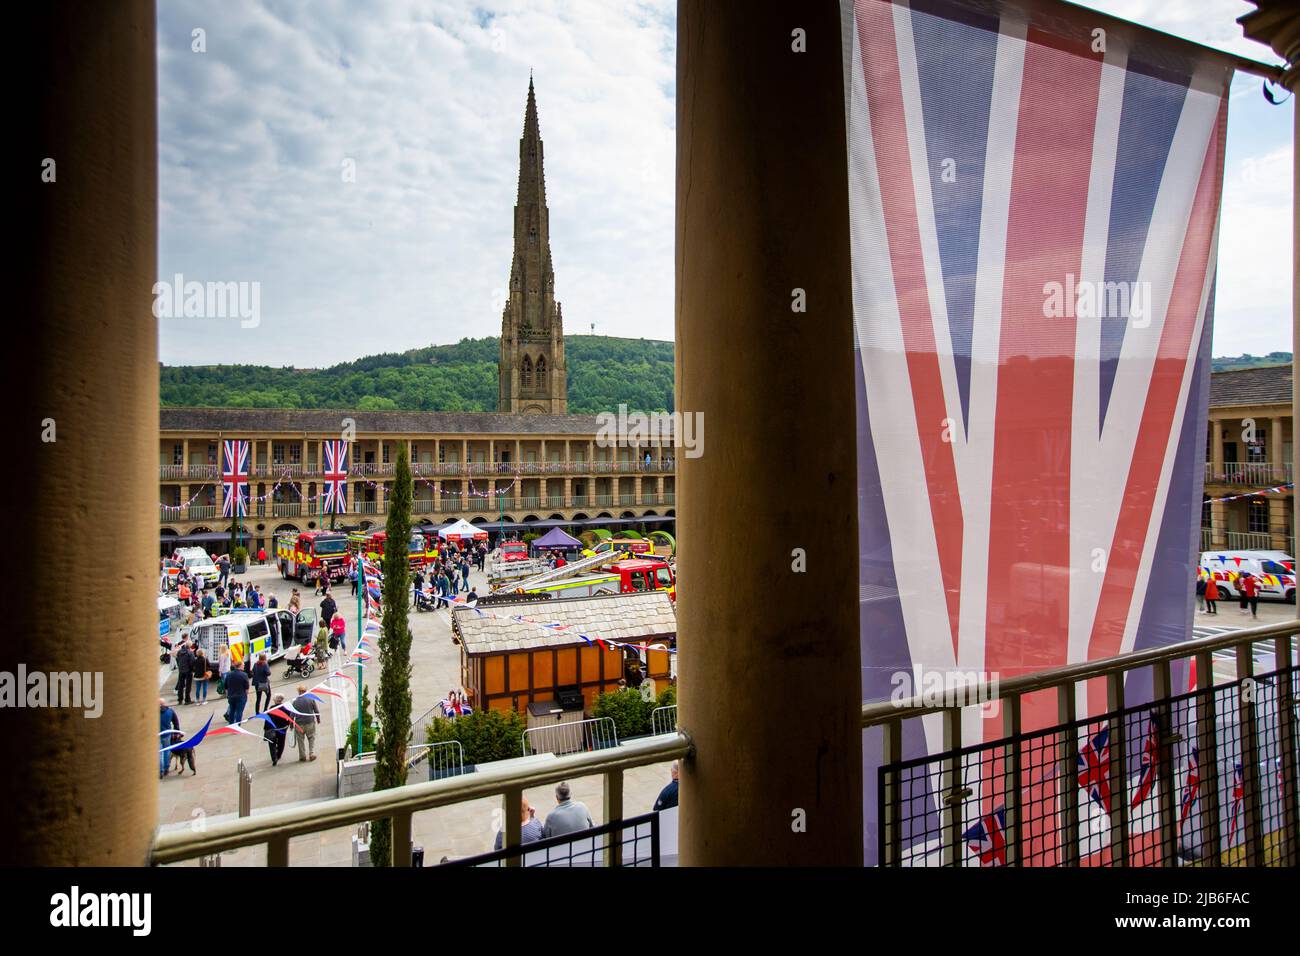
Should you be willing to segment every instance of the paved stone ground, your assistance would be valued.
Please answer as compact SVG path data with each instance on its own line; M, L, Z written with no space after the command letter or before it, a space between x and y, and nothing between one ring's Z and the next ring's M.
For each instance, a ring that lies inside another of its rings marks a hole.
M308 814L311 802L335 797L337 748L329 708L343 706L337 699L327 698L318 735L318 760L299 763L290 740L280 765L273 767L264 741L237 735L213 737L194 750L198 773L159 779L159 826L191 825L238 813L237 761L241 758L252 775L252 813L299 803ZM425 848L425 865L436 864L443 856L459 857L491 850L500 817L500 799L489 798L418 813L413 819L414 841ZM412 613L409 618L412 632L412 682L413 716L417 718L443 698L450 687L460 687L460 650L452 641L449 612ZM348 828L291 840L290 859L293 865L350 865L352 829ZM630 770L624 774L625 816L646 812L670 777L667 764ZM275 593L284 607L294 586L299 586L306 607L316 605L309 588L281 579L273 566L251 568L242 579L260 584L264 593ZM183 729L190 734L212 715L214 727L224 725L225 699L211 695L207 703L176 707ZM586 803L596 824L602 823L602 779L597 776L570 781L576 799ZM354 647L358 632L356 600L346 582L335 588L335 597L347 622L349 648ZM313 685L321 678L284 680L284 663L272 663L273 691L292 699L299 684ZM257 847L224 854L222 866L264 864L265 848ZM550 787L526 792L540 819L555 803ZM364 668L373 703L377 692L378 665ZM159 694L174 702L174 675L163 684ZM487 594L486 578L474 570L470 584ZM355 696L348 703L348 721L356 716ZM252 711L252 696L245 714Z

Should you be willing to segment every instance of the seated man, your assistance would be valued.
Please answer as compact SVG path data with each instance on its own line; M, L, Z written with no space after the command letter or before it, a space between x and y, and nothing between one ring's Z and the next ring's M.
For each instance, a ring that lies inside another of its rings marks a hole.
M571 799L571 788L567 782L562 782L555 789L557 805L547 817L543 830L543 837L548 838L576 832L590 828L594 825L585 804Z

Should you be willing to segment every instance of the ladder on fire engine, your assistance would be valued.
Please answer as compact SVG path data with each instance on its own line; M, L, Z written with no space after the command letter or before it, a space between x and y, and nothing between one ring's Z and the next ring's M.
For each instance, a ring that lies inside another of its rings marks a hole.
M562 580L598 568L603 565L627 557L627 552L615 549L610 551L597 554L554 569L550 569L513 585L514 589L526 591L532 588Z

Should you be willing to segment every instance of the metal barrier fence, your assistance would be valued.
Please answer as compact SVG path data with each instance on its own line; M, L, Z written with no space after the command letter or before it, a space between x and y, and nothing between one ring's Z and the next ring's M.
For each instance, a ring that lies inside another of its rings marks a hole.
M659 813L651 813L527 844L520 848L509 848L443 863L441 867L499 867L511 865L529 867L593 867L610 866L656 868L660 866Z
M551 753L557 756L576 753L604 750L618 746L617 730L612 718L604 717L547 725L528 729L521 735L521 750L523 756L545 753Z
M863 726L882 726L886 756L877 776L878 862L884 866L1223 866L1246 865L1293 866L1300 863L1300 799L1298 793L1300 676L1290 635L1298 628L1294 623L1236 632L1012 680L1001 684L1002 733L993 739L962 746L963 706L935 706L916 701L901 709L888 704L864 706ZM903 721L929 715L941 718L945 745L938 753L903 756ZM1026 731L1021 728L1022 697L1055 689L1060 721L1051 727ZM1077 682L1104 677L1109 708L1100 715L1078 719ZM1199 687L1181 695L1171 694L1170 661L1194 656ZM1150 700L1126 706L1124 676L1144 666L1153 669ZM1214 683L1215 651L1235 650L1236 678ZM1256 675L1261 641L1272 642L1271 671ZM965 700L988 700L976 692Z
M651 723L652 733L656 735L676 732L677 726L677 704L654 708L651 715Z

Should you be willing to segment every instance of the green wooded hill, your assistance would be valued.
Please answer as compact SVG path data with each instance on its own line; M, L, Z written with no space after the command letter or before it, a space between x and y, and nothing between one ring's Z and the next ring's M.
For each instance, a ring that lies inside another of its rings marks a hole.
M1246 368L1274 366L1288 364L1292 361L1292 352L1275 351L1265 356L1254 356L1248 353L1238 356L1218 356L1212 358L1212 370L1216 372Z
M396 353L373 355L319 370L246 365L164 366L160 368L161 402L165 406L324 408L371 410L497 411L499 339L490 337ZM570 413L589 414L615 410L621 402L638 411L673 411L674 349L673 342L572 334L565 338Z

